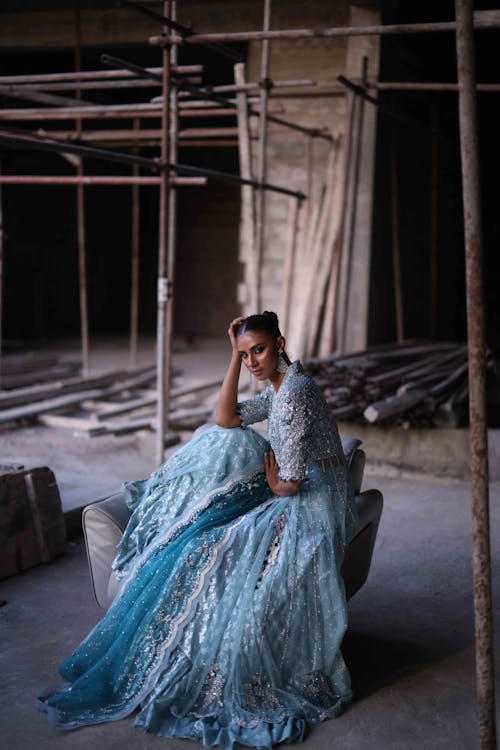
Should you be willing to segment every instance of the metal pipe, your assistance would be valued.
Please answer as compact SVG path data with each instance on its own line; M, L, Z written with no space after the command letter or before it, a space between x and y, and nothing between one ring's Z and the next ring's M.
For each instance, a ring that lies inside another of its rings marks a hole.
M160 83L162 82L162 74L154 73L143 67L132 62L104 53L106 54L101 54L100 61L102 64L112 66L114 65L130 71L136 75L156 81Z
M438 250L438 161L439 157L438 146L438 118L436 106L434 102L431 116L432 122L431 145L431 179L430 202L430 234L429 257L429 281L430 285L429 304L429 334L431 339L435 339L437 335L438 282L437 266Z
M28 137L12 133L6 134L0 132L0 143L16 148L23 148L29 150L37 150L61 153L72 153L84 157L127 164L137 164L155 171L159 170L160 166L157 160L132 155L98 148L57 141L53 139L48 140L38 139L32 136Z
M268 183L260 183L259 181L243 178L237 175L203 167L195 167L190 165L180 164L173 164L167 163L167 166L178 171L180 174L184 173L189 174L194 173L203 175L209 177L215 177L220 179L245 185L251 185L254 187L286 195L290 195L302 199L308 197L300 191L296 191L281 187Z
M410 92L415 91L446 92L458 92L460 86L456 83L442 83L398 82L372 82L367 85L367 89L383 90L406 91ZM500 91L500 84L486 84L476 83L475 86L476 91L496 93Z
M134 367L137 362L138 334L139 285L139 255L140 221L140 197L139 184L135 181L132 186L131 197L131 275L130 308L130 331L129 354L129 366ZM132 171L134 178L139 177L139 167L133 164ZM139 130L140 122L137 118L134 122L134 128ZM137 153L137 147L133 150Z
M169 18L162 15L149 8L131 0L122 0L122 5L132 7L141 13L150 17L162 23L168 29L179 32L182 39L185 39L194 33L192 28L178 23ZM238 52L221 44L215 43L206 43L205 46L209 49L230 59L236 62L243 62L244 56Z
M3 347L3 276L4 254L4 242L3 219L3 200L1 184L0 185L0 389L2 384L2 369ZM0 164L0 177L1 175L1 162Z
M87 175L77 176L11 175L0 175L0 185L26 185L31 184L60 186L61 185L75 185L80 184L92 186L127 186L131 185L156 186L161 184L161 177L145 177L141 176L137 177L131 175L117 176L91 176ZM208 180L204 177L171 177L171 184L175 184L177 187L194 186L205 186Z
M93 105L80 108L59 108L52 110L45 108L18 108L0 109L0 121L11 120L62 120L73 119L78 116L83 119L111 119L123 117L133 119L138 116L161 118L161 107L159 103L141 103L143 104Z
M170 183L168 197L169 206L168 211L169 219L167 237L167 276L168 280L167 293L166 326L166 353L165 392L169 400L172 377L172 346L174 311L175 272L177 230L177 192ZM177 162L178 152L178 133L179 127L178 116L177 87L172 86L169 93L169 126L170 130L169 139L169 160L173 163ZM178 61L178 48L172 45L169 49L171 68ZM177 14L177 0L171 0L171 14L175 22ZM169 425L169 402L167 399L166 412L166 429Z
M211 169L182 164L175 164L122 153L93 147L71 144L64 142L39 140L16 135L5 135L0 132L0 143L17 148L21 148L50 151L60 153L73 153L90 158L106 160L129 164L137 164L155 170L167 171L173 169L180 173L191 174L216 178L240 184L249 184L267 190L297 197L304 199L305 195L299 191L294 191L267 183L262 183L245 179L233 174Z
M197 34L187 37L178 36L170 37L168 41L172 44L204 44L212 42L259 41L264 40L314 38L323 38L378 35L398 35L403 34L452 32L456 31L456 22L446 22L415 23L401 24L331 27L322 29L294 29L266 31L250 31ZM500 28L500 13L496 11L474 12L474 29L495 29ZM166 36L152 36L148 41L154 45L164 45L167 40Z
M77 108L59 108L52 110L36 108L24 108L0 109L0 122L13 120L22 121L40 120L45 121L51 121L73 119L77 116L83 119L132 119L136 117L161 119L161 101L148 103L138 104L104 105L90 106L77 110ZM228 114L228 108L232 109L230 113L235 115L234 102L228 99L224 101L225 108L217 110L217 104L209 101L183 101L178 103L181 111L181 116L187 116L186 111L203 109L213 111L214 115ZM293 129L301 129L301 126L293 125ZM253 110L252 114L257 114L258 110ZM189 116L198 116L193 114Z
M266 83L269 78L270 44L268 40L263 39L261 49L261 78L263 85L261 89L260 102L259 137L257 160L257 174L258 182L262 185L266 182L267 170L268 100L268 87ZM261 187L257 192L256 199L256 226L255 263L254 268L255 272L254 287L254 298L256 302L254 313L260 312L262 308L262 283L261 278L265 236L265 196L264 191ZM270 30L271 0L264 0L264 9L263 28L264 32Z
M485 336L481 209L478 149L477 116L475 98L475 67L472 0L455 0L457 67L459 87L459 116L464 220L469 383L469 437L471 461L472 523L472 557L474 598L477 705L480 745L481 750L495 750L496 746L494 656L491 590L491 565L489 511L487 416L486 403L486 347Z
M84 104L92 104L89 102L82 102L81 97L73 98L65 96L56 95L34 89L28 86L4 85L0 84L0 96L37 102L51 106L80 107Z
M398 200L399 192L395 134L393 131L391 142L391 228L393 271L393 283L395 303L397 339L398 343L403 343L405 338L404 331L404 318L402 285L400 255L399 228L399 215Z
M151 74L146 77L117 80L98 80L70 82L62 82L36 84L36 89L32 88L31 84L13 87L9 84L2 84L0 78L0 90L5 89L6 94L13 88L22 93L26 91L46 92L57 91L67 91L78 87L81 90L95 90L144 87L157 87L161 85L161 77L153 77L155 70L145 68L144 70ZM272 81L271 93L278 89L309 87L314 87L318 84L310 79L292 79L280 81ZM237 93L241 90L248 91L259 91L261 87L261 82L250 82L245 84L243 89L233 84L215 86L210 89L216 93ZM182 89L183 83L202 87L201 78L197 76L187 76L183 79L176 78L177 86Z
M150 129L134 130L127 128L113 130L107 130L85 131L85 143L96 142L128 141L131 143L136 143L143 140L159 140L161 136L161 129ZM204 138L237 137L237 127L219 127L217 128L188 128L184 129L179 132L179 138L188 140ZM76 138L74 131L51 131L46 134L55 139L63 139L70 142Z
M157 416L156 443L156 462L159 466L164 462L165 433L167 426L169 399L169 394L166 390L167 382L167 372L170 366L170 361L166 335L167 331L166 324L169 280L167 276L167 247L169 227L169 169L163 168L161 175L159 202L159 226L157 300ZM170 47L164 47L162 51L163 72L161 113L162 117L161 160L166 167L170 156ZM170 15L171 4L170 0L164 0L163 8L165 17Z
M112 70L82 71L53 73L35 74L0 76L0 84L28 84L33 85L54 82L77 82L93 80L105 80L113 78L132 78L136 77L130 72L122 69ZM195 75L203 73L203 65L183 65L175 67L174 71L176 75ZM153 73L160 73L163 69L160 67L148 67L147 70Z
M84 377L89 377L89 335L88 312L88 302L86 254L85 219L85 200L83 183L79 181L76 185L77 201L77 236L79 283L79 299L81 338L82 361L82 373ZM81 68L81 22L79 4L75 8L75 69L77 73ZM77 117L75 125L77 139L82 137L82 121ZM77 175L80 179L83 175L83 168L82 159L78 158ZM75 99L76 103L82 98L78 87L75 92Z

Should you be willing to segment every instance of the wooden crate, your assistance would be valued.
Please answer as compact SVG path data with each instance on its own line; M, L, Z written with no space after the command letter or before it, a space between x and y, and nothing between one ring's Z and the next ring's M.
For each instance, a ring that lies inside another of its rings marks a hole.
M31 567L50 560L65 553L67 548L66 531L58 486L53 472L47 467L37 467L23 470L15 469L0 474L0 579L6 578Z

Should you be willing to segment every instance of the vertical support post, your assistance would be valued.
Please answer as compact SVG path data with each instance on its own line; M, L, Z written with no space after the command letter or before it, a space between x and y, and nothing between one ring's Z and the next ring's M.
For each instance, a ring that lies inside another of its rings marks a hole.
M339 347L341 353L345 352L347 341L347 325L349 310L349 297L351 285L352 260L357 212L358 187L361 157L363 129L364 97L356 96L353 105L354 109L351 159L349 164L348 201L350 219L345 240L345 276L343 280L343 301L342 326ZM368 59L365 55L362 62L362 79L366 82Z
M434 106L431 116L432 120L431 131L431 202L429 264L430 286L429 313L429 329L430 337L435 339L437 335L437 241L438 219L438 117L436 108Z
M89 376L89 340L86 260L85 219L85 206L84 187L83 183L79 183L76 188L77 194L77 234L78 256L79 282L80 323L81 331L82 373L85 378ZM75 72L81 72L81 21L79 4L75 9L75 31L76 35L75 46ZM75 130L78 139L82 134L82 119L77 117ZM78 178L83 176L83 167L82 158L78 156L77 173ZM82 94L78 86L75 90L75 98L80 99Z
M391 229L393 268L393 276L396 318L396 323L397 339L398 343L403 343L404 339L404 321L401 270L400 257L399 228L398 187L397 161L396 150L395 133L393 132L391 139Z
M270 41L266 39L261 41L261 80L258 157L258 180L261 184L266 181L267 173L268 97L268 89L270 49ZM262 304L262 267L264 250L265 214L265 191L260 187L257 192L256 219L256 235L255 290L254 296L256 304L256 312L261 312ZM271 0L264 0L264 10L263 31L270 31Z
M252 185L241 185L240 250L240 260L246 264L245 275L246 286L244 300L246 314L253 314L258 309L256 297L257 262L256 253L256 203L255 199L256 191ZM254 177L248 110L248 96L245 90L236 92L240 176L245 179L253 181ZM236 85L243 85L247 83L244 63L237 63L234 67L234 79Z
M167 353L167 364L165 376L165 393L167 394L166 427L168 427L168 411L171 380L172 340L173 334L175 271L177 228L177 187L170 185L168 194L169 206L169 218L167 242L167 272L168 276L167 299L166 337ZM177 86L170 87L169 96L169 126L170 130L169 143L169 161L176 164L178 160L178 107ZM178 60L178 45L172 45L170 51L170 67L175 66ZM177 17L177 0L171 0L171 18L175 21Z
M137 362L138 334L139 279L139 256L140 210L140 188L139 184L132 184L132 203L131 232L131 292L130 325L129 362L129 367L135 366ZM139 177L139 165L133 165L132 172L134 177ZM133 122L134 130L139 130L140 126L140 122L137 117ZM138 154L138 149L134 147L134 152Z
M306 174L307 182L305 191L308 197L305 209L306 209L306 220L308 220L311 213L312 200L313 182L314 146L314 138L312 134L308 134L306 137Z
M487 418L485 387L486 373L482 238L475 82L473 15L473 0L455 0L457 64L459 95L459 116L464 220L469 380L469 435L471 458L472 528L472 554L475 624L477 707L481 750L496 750L494 661L491 592L491 566L489 512Z
M3 273L4 251L4 241L3 218L3 204L2 187L0 184L0 387L1 389L2 375L3 342ZM0 165L0 175L1 173L1 163Z
M292 284L295 271L295 264L297 243L298 223L299 212L302 204L299 198L290 197L287 239L283 278L280 311L280 323L283 330L287 330L289 322L289 313Z
M167 260L167 248L169 225L169 173L166 164L169 158L170 118L170 49L167 44L162 50L162 60L163 74L162 78L161 137L161 150L160 157L163 164L159 194L159 237L158 260L157 299L157 419L156 444L156 461L159 466L164 461L164 440L167 423L169 400L169 395L166 389L167 385L167 371L170 366L170 353L167 344L167 329L166 322L168 295ZM166 17L170 17L171 0L164 0L163 12ZM164 34L171 33L165 25Z
M339 297L340 275L346 222L347 218L349 183L353 150L353 137L354 119L356 104L356 97L353 92L347 92L347 101L346 132L344 137L345 161L342 195L342 213L338 236L334 255L329 293L333 296L328 309L332 311L329 327L329 331L325 339L326 354L330 354L335 350L337 334L337 321L339 309Z

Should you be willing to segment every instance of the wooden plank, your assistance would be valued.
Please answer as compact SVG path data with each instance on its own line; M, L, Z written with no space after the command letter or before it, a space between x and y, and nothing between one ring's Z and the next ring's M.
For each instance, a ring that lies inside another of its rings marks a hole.
M422 390L418 391L412 391L404 395L390 397L384 400L371 404L364 410L363 415L368 422L373 423L403 413L425 399L428 395L426 391Z
M171 398L173 398L192 394L203 390L208 389L216 388L222 385L222 378L217 378L207 381L205 381L188 386L185 386L172 389L170 394Z
M56 398L46 400L0 411L0 424L4 424L9 422L27 418L32 418L44 413L57 410L80 403L85 399L98 397L102 392L98 390L90 390L88 391L83 391L73 394L69 394Z
M111 419L117 416L124 414L143 408L156 405L157 401L157 395L151 397L134 399L123 403L95 414L95 419L99 421Z
M107 432L107 427L99 424L91 418L83 418L57 414L42 414L38 416L38 421L47 426L56 428L67 429L77 433L83 432L90 436L102 435Z
M103 387L111 383L118 377L123 377L127 373L124 371L116 371L118 372L84 379L82 377L70 378L56 382L48 383L35 386L28 386L7 392L0 392L0 410L5 408L42 400L52 397L85 389Z

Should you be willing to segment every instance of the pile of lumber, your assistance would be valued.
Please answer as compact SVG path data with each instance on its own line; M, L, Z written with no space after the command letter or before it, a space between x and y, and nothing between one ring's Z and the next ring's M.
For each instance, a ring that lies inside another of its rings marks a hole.
M29 353L7 354L2 356L1 367L1 389L12 389L39 383L49 382L76 375L82 369L79 361L62 360L59 355L50 353L27 352Z
M104 435L122 435L139 430L155 430L157 398L156 387L156 369L153 365L126 370L116 370L91 377L65 377L45 383L0 391L0 428L7 429L16 424L29 424L36 422L49 426L69 430L75 434L93 437ZM221 378L176 386L175 379L170 394L169 424L171 428L191 430L205 422L211 417L214 407L213 397L221 384ZM178 441L178 436L168 432L166 442L170 444Z
M346 165L347 153L342 137L338 136L331 146L322 181L313 187L306 204L291 203L290 210L280 314L282 329L289 331L288 346L301 360L310 357L315 351L325 351L324 342L332 339L334 317L332 307L337 291L344 216Z
M306 369L317 381L336 418L374 424L412 426L462 426L467 420L468 380L467 345L446 342L434 343L411 342L404 344L395 344L369 349L359 353L311 359L305 364ZM498 371L492 356L488 352L487 365L498 379Z

